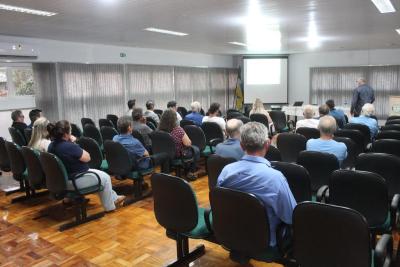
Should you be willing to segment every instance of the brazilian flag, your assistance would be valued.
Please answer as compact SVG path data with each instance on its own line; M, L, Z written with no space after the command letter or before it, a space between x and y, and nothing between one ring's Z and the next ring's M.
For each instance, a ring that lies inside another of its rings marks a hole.
M235 108L240 111L243 111L244 105L244 96L242 86L241 72L241 68L239 66L238 73L237 82L236 84L234 102Z

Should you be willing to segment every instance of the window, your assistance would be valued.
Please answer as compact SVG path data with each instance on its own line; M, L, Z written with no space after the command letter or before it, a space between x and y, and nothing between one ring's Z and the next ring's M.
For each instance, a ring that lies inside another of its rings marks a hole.
M34 89L33 84L34 86L33 80L33 76L32 69L11 69L12 80L15 92L15 95L19 96L28 95L34 95Z

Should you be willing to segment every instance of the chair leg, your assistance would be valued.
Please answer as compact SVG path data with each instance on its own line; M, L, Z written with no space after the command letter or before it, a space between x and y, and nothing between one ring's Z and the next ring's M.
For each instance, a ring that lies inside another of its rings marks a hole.
M174 262L166 266L172 267L185 266L196 260L205 254L205 247L204 245L200 245L196 247L193 251L189 252L188 237L177 234L176 238L177 254L177 260Z

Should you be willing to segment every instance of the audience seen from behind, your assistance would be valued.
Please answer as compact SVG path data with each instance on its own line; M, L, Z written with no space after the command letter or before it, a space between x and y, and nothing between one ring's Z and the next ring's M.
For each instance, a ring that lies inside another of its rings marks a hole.
M367 103L362 107L361 114L359 117L352 117L349 122L352 123L356 123L365 125L369 127L371 136L371 139L374 139L378 133L379 128L377 120L370 117L375 114L375 110L373 104Z
M130 99L130 101L129 99L127 103L128 107L128 112L127 110L126 115L131 116L132 114L133 109L135 108L136 100L137 99Z
M310 139L307 141L306 148L307 151L315 151L329 153L335 155L341 165L343 161L347 158L347 148L344 143L333 140L334 134L337 130L337 126L335 118L329 115L327 115L322 117L319 121L318 127L320 131L320 139Z
M323 104L321 105L320 105L318 110L319 112L319 118L322 118L324 116L329 115L330 111L329 107L327 106L329 105Z
M11 126L12 127L19 131L23 138L25 138L24 129L28 127L25 123L24 120L24 116L21 110L16 110L11 113L11 118L13 122Z
M148 151L144 148L140 141L132 136L132 116L124 116L119 118L117 122L117 126L120 134L113 136L113 141L122 144L129 154L131 158L133 164L135 168L139 170L143 170L147 169L151 167L151 162Z
M296 129L300 128L301 127L314 128L318 128L318 123L319 123L318 119L316 119L314 118L315 114L313 107L310 105L306 105L305 107L304 105L303 113L304 119L302 120L297 121L296 125Z
M32 130L32 134L31 139L28 145L28 147L38 150L42 152L47 152L49 146L51 142L49 138L49 134L47 128L49 122L46 118L42 117L40 117L34 122Z
M220 104L218 103L213 103L210 106L209 110L208 108L208 116L203 117L202 122L202 123L207 122L214 122L218 124L225 134L226 123L225 120L221 117L219 117L220 111Z
M200 113L201 111L201 105L199 102L195 101L191 103L191 113L187 114L185 117L186 120L189 120L194 122L197 126L201 126L202 122L204 116Z
M173 101L169 101L167 104L167 108L170 109L174 110L176 112L177 118L177 123L179 124L182 119L181 115L180 114L177 110L177 102L172 100Z
M249 122L241 127L241 145L246 154L237 162L225 166L218 178L217 185L253 194L264 203L269 221L270 233L270 247L276 247L277 243L276 233L278 225L282 223L288 224L292 224L292 212L296 205L296 202L290 189L286 179L282 173L272 168L270 162L264 158L269 147L268 130L263 124L256 122Z
M154 105L155 107L154 101L150 100L149 99L146 103L146 107L147 109L144 114L145 117L148 117L152 119L158 124L160 123L160 119L156 113L154 111Z
M89 171L97 174L100 178L103 190L98 193L100 199L103 207L107 211L112 211L123 204L125 196L118 196L112 188L111 179L109 175L102 171L94 169L89 169L88 164L87 164L91 159L89 153L81 148L73 142L75 138L71 136L71 126L69 122L65 120L61 120L54 124L48 124L47 128L50 135L53 140L49 146L48 151L56 155L64 164L68 175L70 179L67 184L67 188L74 191L74 187L71 180L77 174ZM88 173L76 180L76 186L79 188L83 188L96 185L98 184L98 180L95 175L91 173Z
M190 139L185 132L177 123L176 111L169 109L163 112L160 122L159 130L164 131L170 134L175 144L176 152L176 157L181 158L181 157L188 158L194 157L194 161L190 165L185 167L186 175L187 180L194 180L198 177L195 173L196 169L196 163L199 158L200 154L199 147L193 146Z
M249 113L249 116L253 114L262 114L266 116L268 120L268 124L272 123L272 120L268 112L264 107L264 105L262 101L258 98L256 98L253 104L252 108Z
M343 128L346 123L345 115L343 111L339 109L336 109L335 106L334 100L330 99L326 101L326 105L328 106L330 111L329 114L331 116L335 118L339 128Z
M31 122L29 126L27 127L32 128L35 121L42 116L42 110L38 109L34 109L29 112L29 117Z
M241 146L240 145L240 129L243 125L243 121L236 119L230 119L226 124L226 129L228 137L229 138L222 143L221 143L216 146L216 150L215 153L220 156L223 157L228 157L233 158L237 160L241 159L244 154L244 152Z
M146 120L144 116L143 117L143 112L141 108L134 108L131 114L133 119L132 125L134 130L140 133L143 137L145 145L149 147L151 146L151 140L149 136L149 134L153 131L150 127L146 125Z

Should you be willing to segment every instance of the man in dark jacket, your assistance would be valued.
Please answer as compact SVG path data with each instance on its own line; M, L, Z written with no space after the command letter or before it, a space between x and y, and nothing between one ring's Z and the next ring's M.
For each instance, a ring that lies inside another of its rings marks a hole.
M354 117L358 117L360 115L363 105L367 103L371 103L372 104L375 100L374 91L370 86L366 84L366 80L363 78L359 78L357 81L358 86L355 90L354 88L353 94L350 112Z

